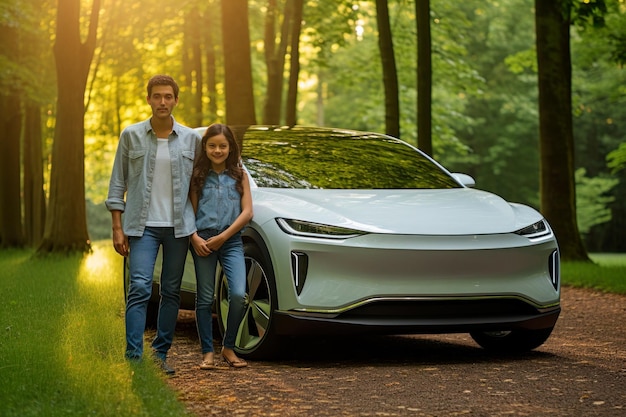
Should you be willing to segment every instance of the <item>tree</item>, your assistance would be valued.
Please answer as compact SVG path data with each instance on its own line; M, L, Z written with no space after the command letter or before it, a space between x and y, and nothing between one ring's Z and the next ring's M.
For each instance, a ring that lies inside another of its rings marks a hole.
M550 223L557 237L562 258L568 260L590 261L582 242L577 223L574 166L574 147L572 121L571 87L570 28L570 0L557 0L553 1L535 0L536 40L538 71L539 104L540 154L540 187L541 211Z
M379 33L378 37L383 73L383 79L385 102L385 121L386 133L392 136L400 138L400 115L398 85L397 73L391 29L389 19L389 14L387 0L376 0L376 17Z
M476 72L474 78L469 71L459 72L468 80L458 79L455 84L461 82L462 87L449 86L460 101L466 103L464 108L457 109L467 120L455 120L459 142L468 147L468 152L455 158L454 170L468 173L476 179L478 188L494 192L506 199L539 208L539 155L536 58L534 10L527 0L509 0L505 2L490 0L486 2L474 1L464 2L457 8L464 12L462 17L455 15L454 25L457 31L451 37L458 40L458 48L465 48L460 57L455 56L451 69L461 68L464 61ZM433 114L435 128L442 126L435 122L441 116L438 108ZM448 56L438 43L433 43L433 49ZM441 83L443 75L436 71L437 84ZM438 18L443 15L439 10L434 17ZM454 75L449 72L444 76L448 79ZM440 30L439 25L433 25L433 30ZM440 151L436 142L435 155ZM481 13L475 13L478 6ZM444 47L451 48L449 43Z
M432 41L432 153L449 168L474 175L480 188L498 193L508 200L539 207L539 153L536 60L534 7L526 0L469 0L462 2L443 0L430 3L430 33ZM99 23L98 47L92 61L85 107L85 195L101 210L113 156L121 128L149 115L143 101L145 80L157 70L172 74L181 84L181 102L176 111L177 120L195 126L201 103L204 122L225 119L224 59L232 60L234 53L223 54L219 0L163 0L156 9L148 0L132 2L109 0ZM287 124L320 124L386 132L383 76L374 2L289 0L295 12L304 3L302 19L294 16L288 50L289 89L284 105ZM1 211L21 200L26 234L46 208L42 201L42 176L48 180L48 164L56 118L54 66L48 25L55 28L56 0L12 0L1 6L0 20L18 32L0 37L2 48L10 48L19 40L18 58L9 58L4 49L0 55L0 96L18 88L24 117L21 146L2 141L13 162L20 160L34 168L44 161L43 173L24 166L18 175L10 165L0 164L2 188L16 190L20 174L24 190L1 195ZM618 1L608 0L607 28L571 26L572 96L576 168L585 168L590 179L611 175L624 176L626 171L610 174L605 158L611 151L611 166L618 164L623 153L625 101L622 91L626 72L609 57L623 63L625 16ZM416 75L419 54L426 50L415 43L425 41L425 35L415 36L416 20L429 15L417 12L416 6L429 4L427 0L388 2L399 93L401 138L418 145L419 129L425 129L425 111L416 109L419 100L426 99ZM241 37L242 30L233 30L244 49L254 45L251 56L254 104L248 95L251 85L241 94L233 91L242 80L250 85L248 70L233 66L242 76L227 70L229 106L246 106L250 114L263 110L269 82L265 68L263 22L269 0L248 1L250 35ZM624 180L611 190L612 222L594 226L586 236L582 222L578 226L588 250L618 250L623 247ZM584 1L571 1L573 22L580 12L603 0ZM41 138L26 131L36 124L37 105L43 118ZM242 23L242 12L230 13L225 23L231 27ZM28 156L30 146L42 146L41 154ZM193 6L197 7L201 20L191 17ZM287 0L275 0L281 11ZM282 71L282 85L286 89L286 71ZM18 221L4 222L18 229ZM584 207L575 208L580 219ZM90 224L89 237L96 237ZM281 36L276 32L276 49ZM0 236L9 230L2 226ZM37 205L36 214L29 205Z
M430 19L430 0L415 0L416 23L417 29L417 54L418 58L417 67L417 113L418 147L424 152L432 157L432 112L431 108L432 94L432 73Z
M293 3L291 22L292 20L290 39L291 43L290 50L290 58L289 75L285 122L289 126L294 126L297 122L297 102L298 84L300 68L300 64L299 60L300 56L299 46L302 23L304 0L288 0Z
M575 160L577 170L584 169L589 177L589 183L577 181L577 210L579 226L587 252L625 252L626 246L623 231L626 227L626 201L622 196L626 195L626 172L615 171L612 156L620 146L626 143L626 136L621 121L626 120L626 97L623 93L623 87L626 83L626 72L619 57L620 51L625 52L626 43L620 44L619 39L626 39L626 15L621 2L610 0L603 2L597 0L589 3L575 3L571 41L573 69L572 73L574 122ZM586 212L604 200L611 214L607 222L596 222L587 233L581 220ZM605 181L610 178L618 179L619 183L604 195L596 183ZM593 198L581 199L581 193L593 192ZM613 201L608 203L609 195Z
M207 81L206 83L208 103L208 112L207 116L209 120L217 120L218 108L217 103L218 99L217 86L217 47L215 39L211 30L204 30L204 43L205 47L204 51L206 58L206 63ZM213 11L207 10L205 14L205 19L212 21L219 21L212 16Z
M46 211L46 205L44 189L42 137L41 120L41 108L36 102L28 102L25 107L24 152L24 189L25 237L28 244L35 246L39 244L44 234Z
M190 10L185 13L186 17L185 21L189 24L184 26L184 33L183 70L185 75L183 81L190 91L191 99L192 116L190 122L192 126L201 126L203 121L202 97L204 84L202 62L202 42L203 38L202 33L205 27L202 23L202 17L197 6L193 5Z
M280 14L278 8L276 0L269 0L266 15L264 35L264 49L267 74L267 91L265 96L265 100L263 114L263 123L268 124L279 124L280 120L282 105L282 98L284 81L285 59L289 44L289 40L291 21L293 14L294 2L287 0L284 4L284 11L282 15L282 23L278 23ZM280 37L277 36L276 30L276 26L280 26Z
M310 80L315 79L316 82L311 85L310 100L302 100L310 103L309 106L299 107L299 117L307 122L323 126L326 122L326 115L329 111L329 104L334 98L326 82L327 74L332 71L331 64L335 62L338 55L342 55L342 47L346 46L355 31L354 23L358 20L359 6L350 0L323 2L310 0L306 2L301 21L301 30L307 46L303 51L298 50L299 55L303 56L303 67L304 78ZM307 95L307 91L300 90L299 94ZM360 76L359 72L350 74L356 77ZM343 67L342 63L337 63L337 67ZM340 75L340 71L332 75ZM343 125L349 125L344 121Z
M222 14L222 36L224 60L226 107L226 123L232 125L239 125L256 124L256 119L254 103L250 42L248 22L248 2L244 0L221 0Z
M96 44L96 37L100 5L100 0L93 0L87 37L84 44L81 40L80 29L80 0L58 1L56 38L54 46L54 53L57 72L57 85L58 91L56 124L52 154L52 164L50 178L50 194L44 236L38 248L39 253L54 252L89 251L90 247L86 218L84 174L84 133L85 91L87 79Z
M22 110L21 99L23 92L20 87L21 83L19 77L19 44L17 27L11 21L0 18L0 58L8 60L8 67L3 68L3 72L0 84L0 128L3 133L3 137L0 141L0 153L3 157L3 161L0 165L0 199L2 203L0 207L0 246L8 247L13 246L22 246L24 242L24 236L22 228L20 188L20 141L22 122Z
M0 125L6 137L0 143L0 152L6 159L0 166L0 245L10 246L37 245L42 238L45 219L44 162L42 123L42 104L51 101L53 90L50 78L52 63L48 34L41 30L42 23L50 20L49 5L46 0L12 1L0 14Z

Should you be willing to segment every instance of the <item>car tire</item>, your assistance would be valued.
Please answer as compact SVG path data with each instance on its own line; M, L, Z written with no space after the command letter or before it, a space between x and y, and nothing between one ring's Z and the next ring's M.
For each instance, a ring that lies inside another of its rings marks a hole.
M549 328L528 330L529 329L520 329L508 331L492 331L470 332L471 338L483 348L490 351L498 353L518 353L532 350L543 344L549 337L554 327Z
M272 328L274 313L277 306L277 296L273 271L269 262L255 243L245 243L244 248L246 268L246 307L243 319L238 330L235 346L235 351L242 356L252 359L269 359L279 355L280 343L279 338L274 332ZM218 265L216 293L216 309L217 320L220 332L223 336L225 332L228 310L228 285L226 277L222 269Z

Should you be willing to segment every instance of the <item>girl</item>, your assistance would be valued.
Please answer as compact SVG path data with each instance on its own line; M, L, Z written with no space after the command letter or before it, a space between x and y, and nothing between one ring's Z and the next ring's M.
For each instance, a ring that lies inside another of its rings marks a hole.
M252 200L248 178L240 163L240 151L232 131L228 126L221 124L212 124L206 131L202 139L202 150L195 161L191 179L190 198L195 211L197 232L191 236L192 255L194 260L197 284L196 307L196 321L203 356L200 369L210 369L215 367L212 331L212 307L214 292L216 266L218 259L227 277L229 293L229 307L221 357L231 367L239 368L247 366L246 362L237 356L234 350L236 335L245 310L246 273L242 240L240 232L246 226L253 216Z

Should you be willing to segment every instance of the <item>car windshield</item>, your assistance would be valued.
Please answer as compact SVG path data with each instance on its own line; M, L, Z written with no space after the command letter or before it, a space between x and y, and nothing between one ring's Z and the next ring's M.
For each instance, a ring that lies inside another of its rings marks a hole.
M242 160L258 187L287 188L356 189L421 189L462 188L459 184L436 164L403 142L390 137L376 134L347 131L304 128L282 129L248 129L244 135L242 151Z

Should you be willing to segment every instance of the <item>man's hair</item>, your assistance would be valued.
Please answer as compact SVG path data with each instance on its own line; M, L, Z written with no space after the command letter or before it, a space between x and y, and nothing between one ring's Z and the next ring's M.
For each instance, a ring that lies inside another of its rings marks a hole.
M179 85L175 82L173 78L167 75L154 75L149 81L147 85L147 93L149 98L151 95L153 86L161 86L163 85L168 86L172 86L175 98L178 98L179 92Z

